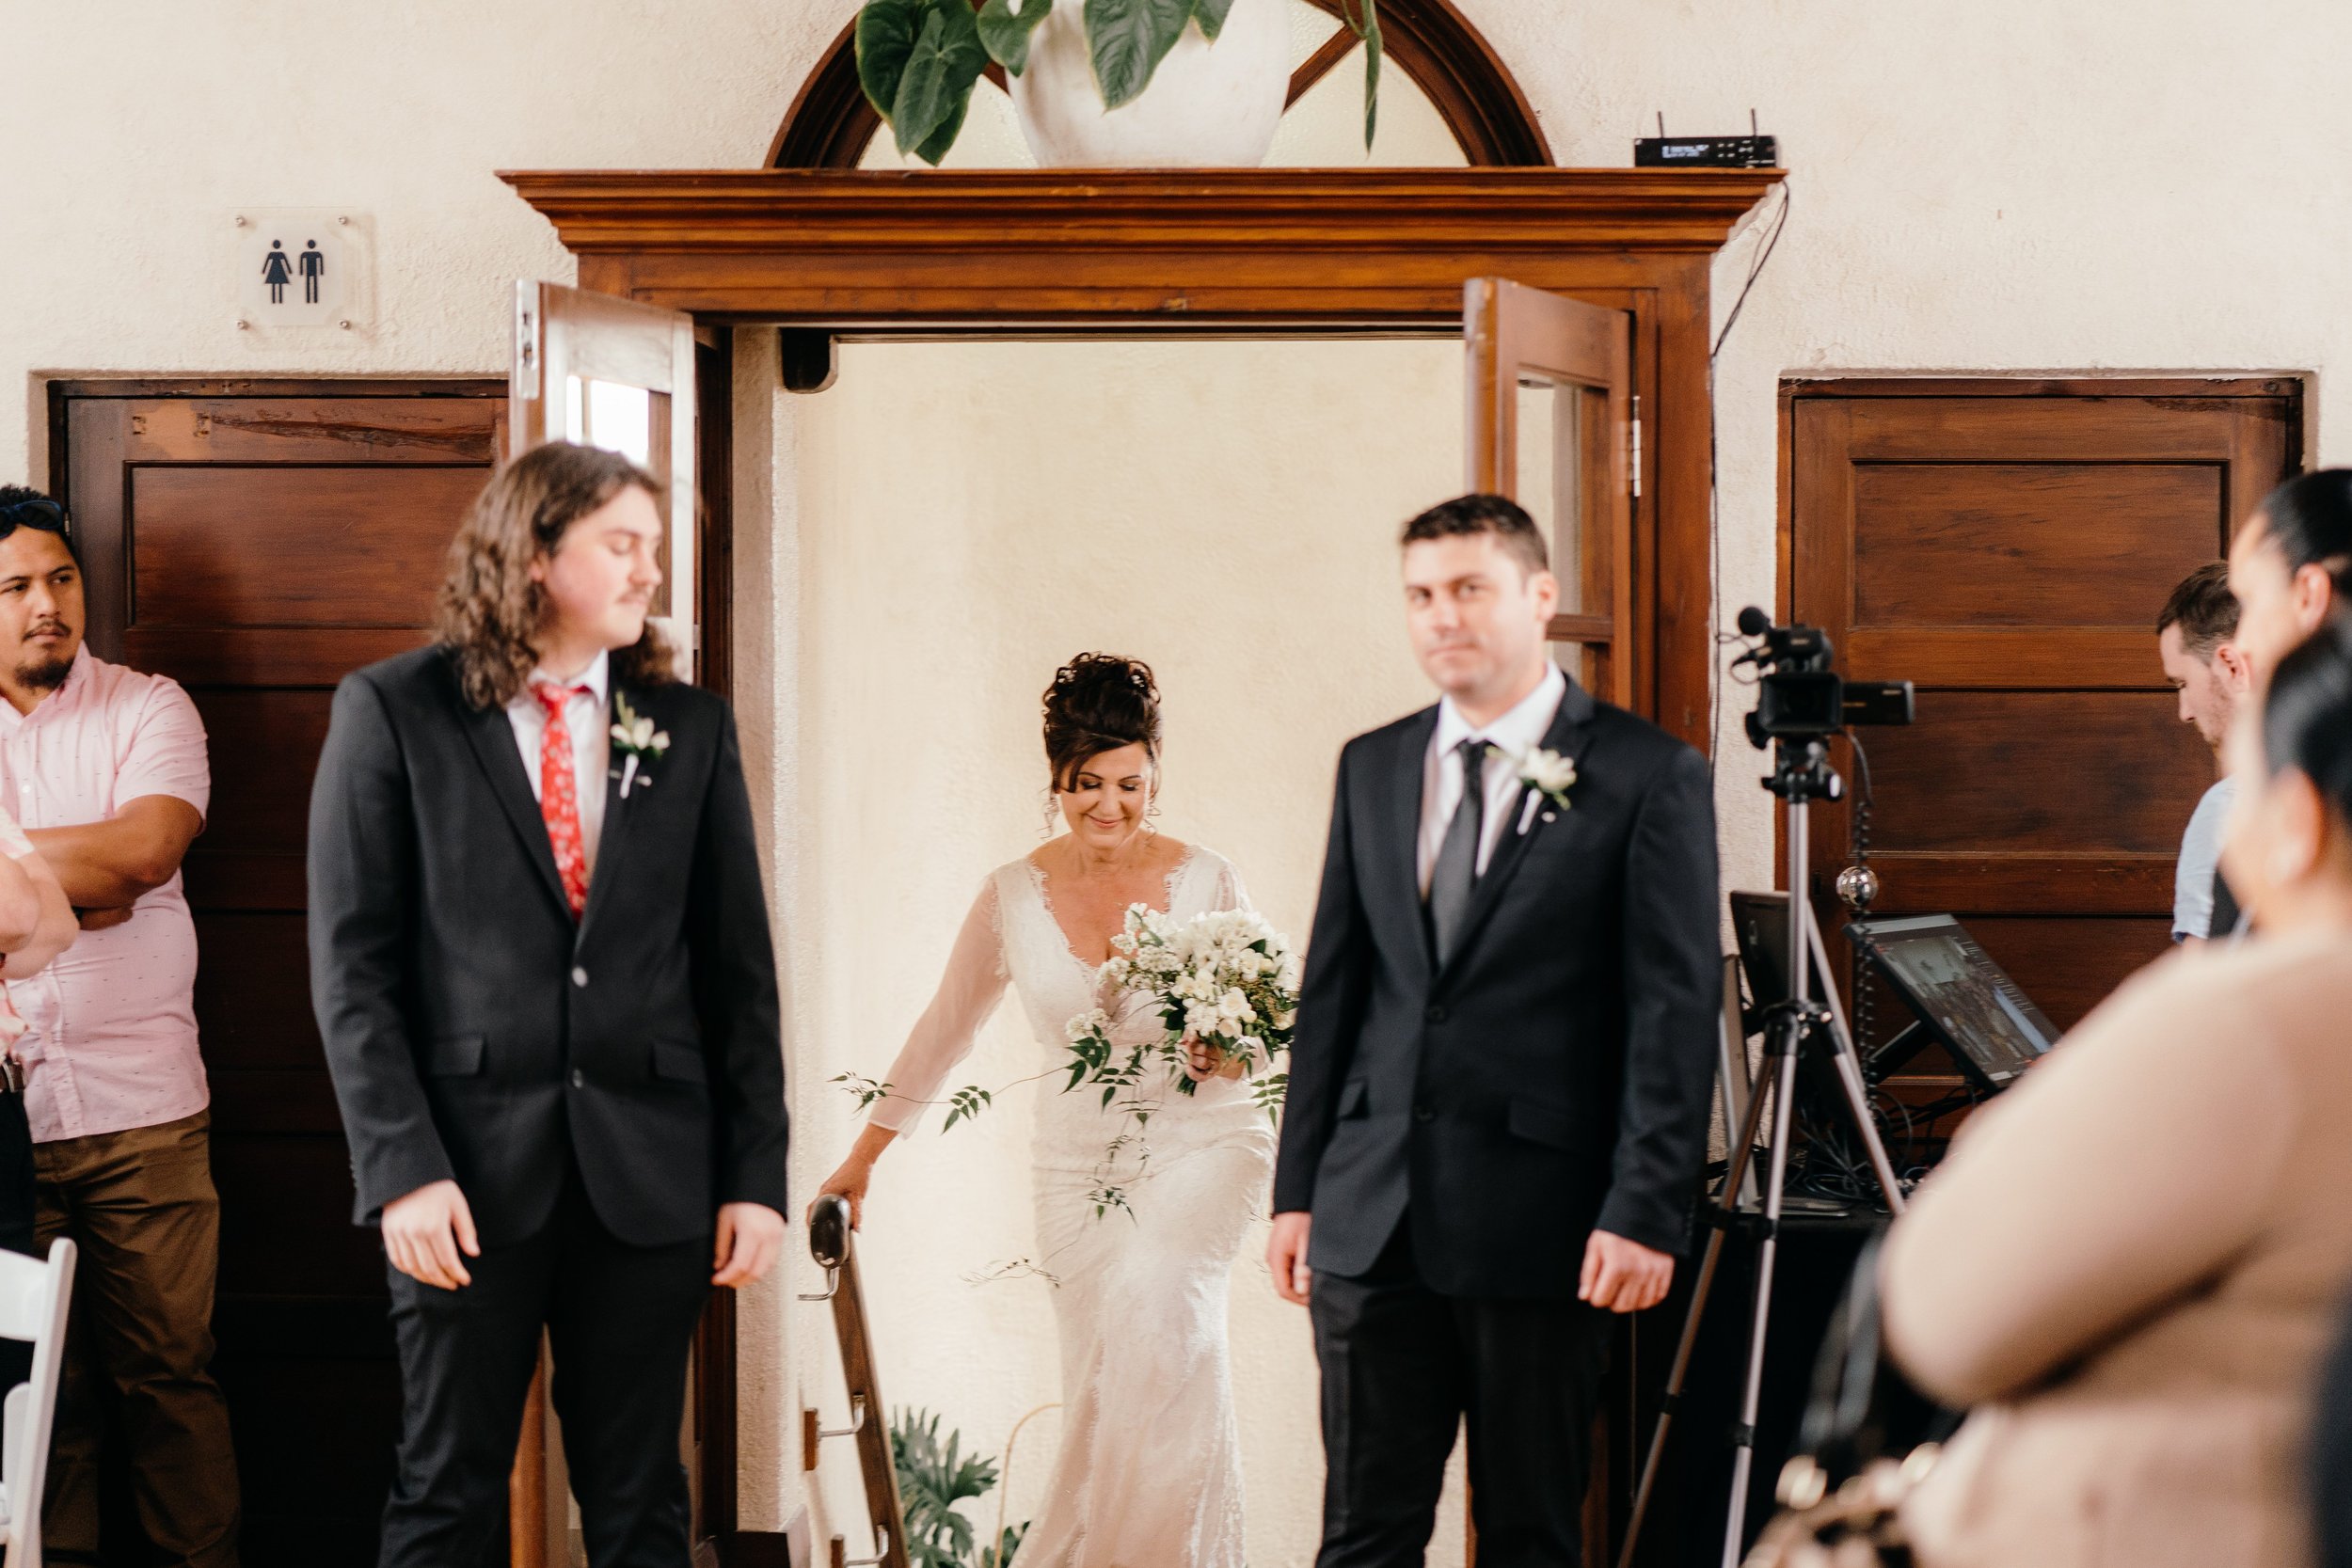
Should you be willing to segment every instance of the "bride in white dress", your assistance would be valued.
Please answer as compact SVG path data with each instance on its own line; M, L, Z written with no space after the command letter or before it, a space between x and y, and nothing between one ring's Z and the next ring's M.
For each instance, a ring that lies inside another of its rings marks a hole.
M1195 1051L1188 1072L1197 1091L1182 1096L1170 1076L1138 1086L1158 1106L1148 1120L1148 1166L1136 1148L1108 1153L1127 1120L1091 1090L1061 1094L1058 1071L1041 1081L1033 1152L1039 1270L1052 1276L1060 1348L1063 1438L1046 1499L1019 1550L1020 1568L1243 1568L1243 1481L1228 1350L1228 1274L1273 1163L1274 1131L1232 1065ZM990 875L963 923L937 993L883 1080L887 1087L850 1157L820 1190L848 1196L857 1223L875 1160L934 1101L1009 984L1018 991L1047 1069L1066 1067L1068 1022L1103 1004L1095 978L1130 906L1139 902L1182 919L1248 906L1234 868L1214 852L1160 836L1148 823L1159 775L1159 705L1150 670L1137 661L1089 653L1062 667L1045 696L1045 744L1057 802L1071 832ZM1119 1016L1118 1043L1159 1037L1155 1014ZM1096 1194L1107 1184L1121 1188L1127 1208L1098 1215Z

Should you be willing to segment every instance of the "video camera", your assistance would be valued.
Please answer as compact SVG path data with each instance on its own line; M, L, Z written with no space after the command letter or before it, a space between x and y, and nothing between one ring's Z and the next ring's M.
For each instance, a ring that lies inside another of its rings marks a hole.
M1759 671L1757 707L1745 717L1746 733L1756 749L1766 749L1773 739L1826 738L1851 725L1908 725L1914 721L1914 688L1910 681L1858 681L1843 679L1830 668L1835 649L1820 628L1803 626L1774 626L1764 610L1752 606L1741 610L1737 623L1740 634L1762 641L1732 661L1735 668L1750 664Z

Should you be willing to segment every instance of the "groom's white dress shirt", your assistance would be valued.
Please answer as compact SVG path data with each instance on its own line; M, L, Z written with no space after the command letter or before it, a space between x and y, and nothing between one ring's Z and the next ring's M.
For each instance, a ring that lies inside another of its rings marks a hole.
M1465 768L1457 748L1466 739L1480 738L1500 749L1505 755L1487 759L1483 771L1485 813L1476 867L1483 876L1503 832L1517 825L1506 820L1521 786L1516 760L1541 744L1551 727L1566 690L1566 678L1556 665L1548 664L1545 678L1528 696L1484 729L1473 729L1449 695L1441 700L1437 724L1424 758L1417 866L1420 889L1425 897L1445 832L1463 797Z
M565 704L564 715L572 744L576 789L585 863L592 876L596 864L606 805L605 782L610 765L609 653L598 653L586 669L565 680L542 667L534 669L525 686L505 708L535 799L544 799L541 776L542 749L548 724L547 710L533 689L542 681L576 688Z

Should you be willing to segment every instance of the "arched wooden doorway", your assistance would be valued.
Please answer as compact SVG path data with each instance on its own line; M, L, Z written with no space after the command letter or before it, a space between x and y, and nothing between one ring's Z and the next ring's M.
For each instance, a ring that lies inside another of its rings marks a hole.
M1388 66L1404 71L1425 93L1472 166L1550 166L1554 161L1534 110L1499 56L1449 0L1384 0L1379 12ZM882 121L858 86L853 23L839 35L805 83L770 146L766 167L793 169L852 169ZM1334 17L1334 35L1295 71L1288 95L1293 104L1361 45L1339 21L1345 0L1306 0ZM1001 72L992 65L990 74L1002 86Z

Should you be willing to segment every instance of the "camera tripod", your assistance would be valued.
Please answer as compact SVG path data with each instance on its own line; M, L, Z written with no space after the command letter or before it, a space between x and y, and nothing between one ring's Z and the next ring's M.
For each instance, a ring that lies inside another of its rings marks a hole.
M1727 1235L1738 1227L1757 1237L1756 1270L1739 1419L1733 1429L1733 1467L1722 1568L1738 1568L1743 1536L1780 1222L1790 1150L1793 1108L1800 1058L1807 1050L1827 1051L1849 1112L1891 1213L1900 1214L1904 1205L1899 1185L1868 1108L1863 1070L1833 994L1819 1002L1808 995L1814 965L1826 976L1829 970L1808 898L1808 807L1815 799L1838 799L1843 784L1828 763L1825 738L1784 736L1776 740L1774 772L1762 783L1785 805L1788 906L1787 999L1765 1007L1763 1057L1740 1127L1733 1132L1722 1191L1707 1215L1710 1230L1618 1559L1618 1568L1630 1568ZM1767 1100L1760 1088L1768 1076L1772 1079L1772 1127L1759 1212L1741 1209L1740 1198Z

